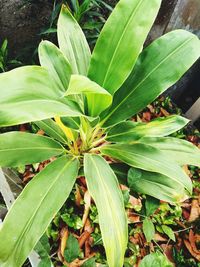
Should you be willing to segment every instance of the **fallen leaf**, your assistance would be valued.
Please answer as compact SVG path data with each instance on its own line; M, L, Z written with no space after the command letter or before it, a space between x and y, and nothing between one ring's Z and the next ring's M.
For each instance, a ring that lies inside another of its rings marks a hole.
M166 117L170 115L170 113L165 110L165 109L161 107L160 110L163 115L166 116Z
M184 243L186 247L192 256L198 260L199 262L200 260L200 250L198 250L196 246L196 242L199 237L198 234L196 238L196 236L192 230L190 230L188 240L186 239L185 238Z
M62 228L60 234L60 247L59 249L62 256L64 259L64 253L66 246L67 241L69 234L69 232L67 226L66 226Z
M131 223L136 223L140 222L140 216L135 214L130 211L130 208L127 212L128 221Z
M90 236L90 233L86 231L84 231L81 235L78 240L80 248L82 248L86 241Z
M192 222L198 219L199 217L200 219L200 208L198 200L194 199L192 201L190 215L188 219L189 222Z
M89 193L89 191L86 191L84 195L84 203L85 201L84 209L84 213L82 219L83 226L85 226L85 224L87 220L91 204L91 197Z
M144 112L142 115L142 121L147 122L149 122L151 119L151 113L147 111L148 112Z
M82 198L79 187L76 183L75 199L75 202L78 207L80 207L82 200Z

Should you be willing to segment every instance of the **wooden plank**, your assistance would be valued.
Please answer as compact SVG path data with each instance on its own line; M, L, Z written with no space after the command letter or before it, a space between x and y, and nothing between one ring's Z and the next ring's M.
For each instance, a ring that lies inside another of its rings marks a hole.
M186 117L194 122L198 120L200 117L200 96L198 99L193 105L187 112L185 115L186 115Z

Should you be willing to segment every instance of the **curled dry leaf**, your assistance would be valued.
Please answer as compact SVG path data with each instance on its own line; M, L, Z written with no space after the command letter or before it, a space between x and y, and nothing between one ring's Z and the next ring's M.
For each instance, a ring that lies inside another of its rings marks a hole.
M135 214L136 213L131 212L131 211L129 208L127 211L127 217L130 223L136 223L140 222L140 216Z
M90 236L90 233L86 231L84 231L78 239L79 247L82 248L86 241Z
M23 182L26 183L32 178L36 175L35 174L31 172L29 171L31 170L29 170L25 172L23 176Z
M82 220L82 221L84 227L87 220L91 204L91 197L88 191L86 191L84 195L84 200L85 204L83 217Z
M188 240L186 239L185 238L184 243L186 247L192 256L198 260L199 262L200 260L200 250L198 250L196 244L197 240L199 240L199 235L195 235L193 231L191 230L190 229L189 236Z
M79 207L80 207L82 200L82 198L79 187L76 183L76 185L75 200L76 205Z
M66 226L62 228L60 234L60 244L58 252L59 260L61 257L61 261L65 260L64 259L64 253L66 246L67 241L69 234L68 227Z
M166 116L166 117L170 115L170 113L165 110L165 109L161 107L160 110L163 115Z
M149 122L151 119L151 113L147 111L148 112L144 112L142 115L142 121L145 122Z

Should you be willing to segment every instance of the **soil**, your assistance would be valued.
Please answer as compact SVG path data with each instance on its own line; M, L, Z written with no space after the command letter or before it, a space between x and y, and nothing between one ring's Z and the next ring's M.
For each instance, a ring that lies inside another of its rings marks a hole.
M51 5L47 0L41 1L15 0L0 0L0 41L1 43L4 39L8 39L9 49L9 53L11 57L15 57L20 54L23 53L30 56L30 53L24 53L24 48L31 50L36 48L38 43L42 37L38 34L42 28L48 25L49 18L51 13Z

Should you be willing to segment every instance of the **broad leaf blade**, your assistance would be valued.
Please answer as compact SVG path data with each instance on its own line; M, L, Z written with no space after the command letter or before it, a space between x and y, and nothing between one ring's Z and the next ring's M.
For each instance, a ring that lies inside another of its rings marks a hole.
M116 176L105 160L100 156L96 155L86 154L84 158L84 170L89 191L93 198L96 204L98 210L99 218L99 222L100 226L108 263L110 267L122 267L124 258L124 254L127 246L127 239L128 235L127 230L127 219L125 213L123 199L122 194L120 191Z
M133 67L143 46L143 44L154 21L160 6L161 0L121 0L116 6L106 23L98 39L92 55L89 71L89 78L95 81L112 94L119 88L126 79Z
M131 190L133 191L152 196L160 200L166 201L167 202L174 203L181 202L188 198L188 197L185 192L184 187L185 186L182 186L173 179L159 173L150 172L142 170L137 169L132 167L129 171L128 176L128 184Z
M20 101L27 101L30 99L49 99L53 100L57 99L63 95L59 88L54 88L50 82L49 84L50 77L47 70L45 68L38 66L25 66L27 67L22 67L0 74L0 80L1 96L0 103L5 104L12 103Z
M155 228L153 223L150 218L148 218L146 217L143 222L143 231L146 238L147 242L149 242L153 239L154 239L155 232Z
M0 239L5 241L0 243L0 258L1 266L4 267L12 266L21 267L28 255L44 232L55 215L64 203L73 187L78 171L78 161L74 159L63 156L50 164L40 173L33 178L28 184L15 202L7 215L2 227L0 230Z
M59 88L60 91L64 93L67 90L70 78L72 72L71 67L68 61L64 56L60 50L52 43L48 41L42 41L39 46L38 52L39 54L39 58L41 66L45 67L48 71L52 80L57 88Z
M63 98L63 94L58 88L54 88L50 82L50 78L47 70L41 67L37 66L29 66L27 67L23 67L4 73L0 75L0 84L1 92L2 96L0 100L0 127L14 125L51 118L57 115L60 116L79 116L82 114L80 109L77 104L71 101L67 100Z
M69 117L62 117L61 120L63 124L69 128L76 130L79 130L80 126L80 118L76 117L73 118Z
M65 151L63 147L57 142L50 138L34 134L22 132L11 132L5 133L0 135L0 166L14 167L27 164L37 163L48 159L54 156L60 155Z
M112 142L116 142L129 143L142 137L161 137L169 135L179 130L185 126L189 121L189 120L177 115L173 115L165 118L158 118L148 123L141 123L129 121L119 123L113 127L108 131L107 140Z
M63 5L61 11L58 21L58 31L57 29L59 47L68 60L72 68L72 73L75 74L79 74L86 75L88 71L88 68L90 60L90 50L88 44L84 35L80 27L72 15L67 7Z
M133 70L126 81L116 93L112 105L106 112L102 114L102 119L104 123L104 126L110 126L130 117L137 113L150 103L158 96L167 89L179 80L184 73L189 69L200 56L200 41L195 35L183 30L177 30L166 34L154 42L142 52Z
M29 122L33 122L50 118L57 116L72 117L78 117L83 115L80 110L78 106L74 105L74 103L70 102L69 100L67 104L54 100L48 100L38 99L40 100L18 101L15 103L6 104L2 104L0 110L0 127L3 127L16 125Z
M66 95L71 95L82 94L86 95L87 99L87 103L88 113L89 115L94 117L98 115L104 110L109 107L112 102L112 97L106 90L101 87L96 83L87 78L87 77L79 75L72 75L70 80L69 87L66 93ZM99 94L101 98L98 98Z
M150 254L145 256L141 262L140 265L140 267L173 267L174 265L169 261L168 261L167 257L158 251L154 253L152 253Z
M180 139L171 137L161 138L145 138L147 137L140 139L139 142L146 144L148 144L159 149L159 150L163 151L165 155L169 157L174 161L181 165L186 165L186 164L200 167L200 149L191 143L185 140Z
M62 130L57 124L54 120L50 119L45 119L47 120L38 121L34 123L49 136L58 141L62 143L67 143L67 138L65 134Z
M192 191L192 184L190 179L181 168L180 166L179 166L168 158L164 153L157 149L151 146L138 143L135 144L129 144L131 145L124 144L120 144L108 145L101 148L101 152L116 159L120 160L131 166L152 172L160 173L169 177L178 183L182 186L184 185L190 194Z

